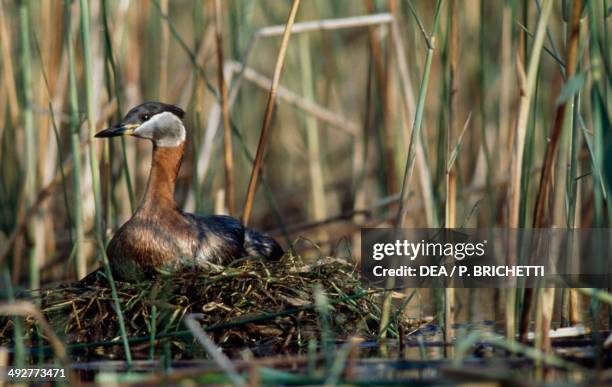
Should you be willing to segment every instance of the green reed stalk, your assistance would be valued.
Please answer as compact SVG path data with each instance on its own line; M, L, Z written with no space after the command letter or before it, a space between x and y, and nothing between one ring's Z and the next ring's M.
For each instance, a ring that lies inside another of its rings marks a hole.
M527 124L531 102L537 79L541 51L543 46L547 23L552 9L552 2L549 0L544 2L536 30L536 32L527 68L526 75L523 68L519 63L519 87L521 92L519 103L519 109L516 127L515 149L513 157L510 205L509 220L509 227L514 228L519 227L519 219L521 207L524 201L521 197L521 190L523 179L523 162L527 131Z
M445 219L444 223L446 228L454 228L458 225L456 219L457 213L456 205L457 195L457 181L456 170L450 159L452 154L453 142L457 132L458 112L458 92L459 82L457 74L459 53L458 50L458 28L457 24L459 20L456 0L450 0L448 16L449 14L449 22L448 40L449 62L448 121L446 137L446 157L441 155L440 160L445 166L446 188ZM450 343L453 333L451 330L454 323L455 305L455 289L450 287L445 289L444 306L444 343ZM482 116L481 125L485 119L484 111L481 111ZM484 147L487 148L485 137L483 135ZM483 110L484 103L481 102L481 110ZM481 67L483 63L481 58ZM483 6L481 2L481 10ZM481 68L481 72L485 70ZM446 345L444 349L446 352Z
M519 53L516 59L517 63L518 85L520 92L518 111L515 130L514 147L511 162L511 177L509 195L509 207L508 224L509 228L518 228L522 223L520 217L521 211L524 207L525 199L522 194L524 187L523 181L524 157L530 106L538 77L538 69L548 21L552 8L552 0L546 0L543 5L538 21L534 40L528 62L526 75ZM515 322L509 320L516 315L517 307L517 302L520 298L518 293L521 289L508 289L508 294L506 298L506 311L507 315L506 334L507 339L514 339ZM511 241L508 250L508 256L511 262L515 262L521 250L518 245L519 241ZM523 309L522 316L528 317L528 314ZM526 21L527 15L525 11L524 17ZM525 41L525 48L528 42ZM524 299L531 299L530 296Z
M441 11L444 0L438 0L436 7L432 31L428 37L422 27L421 30L425 38L427 49L426 59L416 108L416 112L411 134L401 190L399 208L395 224L396 229L403 227L407 210L407 203L410 191L408 188L414 167L414 163L416 156L417 139L420 135L429 80L430 73L440 20ZM389 323L392 293L388 291L383 300L381 317L379 325L379 332Z
M82 201L81 198L81 183L82 161L80 142L79 120L78 111L78 98L75 57L73 40L74 40L72 29L68 27L65 43L68 51L69 75L69 95L70 115L71 151L73 159L73 167L72 171L73 181L73 200L74 242L75 267L78 279L86 275L87 267L86 258L83 252L84 233ZM64 6L67 25L71 26L71 14L72 0L65 0Z
M415 117L413 125L405 168L401 191L400 207L396 221L396 227L403 227L407 208L406 205L410 189L407 189L409 183L413 172L416 153L417 140L420 135L428 86L431 67L435 46L439 24L441 11L444 0L438 0L436 7L433 26L431 34L425 37L427 47L427 51L424 70L417 103Z
M111 78L113 82L113 88L114 94L117 100L118 110L118 116L121 117L122 97L119 75L113 53L113 48L109 24L108 21L108 13L107 0L103 0L102 5L102 13L104 29L104 34L106 58L110 68L110 73L106 76ZM125 138L126 137L120 136L122 159L122 169L127 188L131 212L133 213L136 208L135 196L127 157ZM109 86L109 94L111 89Z
M97 156L97 145L93 140L96 129L96 121L94 103L94 94L92 56L90 44L91 35L90 32L90 19L89 2L86 0L80 0L81 34L83 49L84 71L86 99L86 108L90 142L89 146L90 168L92 176L92 187L94 199L95 211L95 225L96 237L103 241L105 240L105 234L102 222L102 213L100 193L100 183L99 168Z
M93 91L92 57L90 45L90 21L89 2L86 0L80 0L82 42L83 46L84 68L86 87L87 116L90 142L89 147L91 174L92 172L92 185L94 197L97 247L102 251L102 265L110 283L112 296L114 301L122 339L124 344L124 348L127 364L131 367L132 360L125 323L115 284L105 251L105 234L102 222L102 213L100 197L100 184L99 169L97 157L97 147L93 138L96 128L95 112L94 108Z
M157 325L158 313L157 306L153 305L151 309L150 326L149 359L154 361L155 357L155 337L157 333Z
M579 153L583 146L581 132L579 125L580 105L581 104L580 91L574 97L571 118L571 133L569 155L569 159L570 167L567 176L566 198L568 206L567 228L580 228L581 219L579 215L578 205L580 200L578 174L580 171L580 166ZM582 319L578 295L574 289L565 289L564 293L568 300L568 321L571 326L578 324ZM577 247L570 253L574 256L578 252Z
M557 155L563 132L566 111L568 107L566 101L562 101L557 106L552 130L547 141L534 211L533 228L542 228L551 226L550 220L551 216L548 212L548 207L554 182L553 172L557 161ZM581 6L581 0L574 0L572 8L572 16L570 22L570 33L567 41L566 76L568 80L574 76L578 62L578 46ZM550 328L554 298L554 288L542 290L539 298L542 304L538 309L537 320L543 322L540 326L541 330L538 335L541 339L541 349L547 352L550 348L550 340L548 333ZM524 308L522 312L520 328L521 342L525 341L528 327L530 308L533 302L533 289L526 289L524 297ZM550 14L551 4L546 3L543 7L542 16L547 9Z
M25 0L19 3L20 38L21 48L21 54L20 59L22 70L22 99L23 121L25 136L25 168L26 172L25 181L25 199L24 203L28 208L33 204L36 193L37 172L36 151L35 146L36 138L34 134L32 103L32 85L31 52L30 33L31 35L29 0ZM35 239L33 248L29 252L30 263L29 272L30 287L33 289L39 288L40 284L38 257L39 244Z
M111 294L113 299L119 325L127 366L131 367L132 363L132 359L130 345L125 323L125 319L122 310L115 283L110 267L106 253L104 244L98 240L98 247L103 252L102 257L104 272L109 282L111 289Z
M414 151L413 157L415 158L419 169L420 184L424 203L424 207L427 227L438 227L439 219L433 185L428 160L425 134L419 130L409 145L410 150ZM413 115L416 109L414 103L414 98L412 94L412 87L405 59L405 55L398 23L394 21L391 25L393 37L396 47L396 56L399 69L400 79L403 86L403 95L405 99L404 120L405 132L409 131L407 125L414 119ZM418 14L410 2L407 3L411 13L415 19L415 31L418 28L427 46L431 43L431 38L425 30L422 22ZM417 141L412 148L413 141Z
M593 82L591 88L592 122L593 132L593 158L594 170L604 172L606 171L606 164L610 162L610 158L605 152L604 147L605 141L608 136L606 128L611 127L605 102L602 95L603 81L607 76L605 61L605 54L600 45L600 29L596 20L597 13L593 2L588 2L590 24L590 60L592 68ZM612 218L610 204L604 206L607 200L601 187L605 187L606 192L610 193L610 175L594 173L594 203L595 227L604 227L605 223L603 211L606 206L608 210L608 225ZM591 329L598 334L600 326L598 315L601 309L601 305L596 298L592 298L590 308L593 316ZM612 308L608 308L608 321L612 324ZM605 262L601 262L600 267L604 267ZM599 334L594 337L600 339Z
M149 359L154 361L155 355L155 338L157 334L158 307L154 304L151 307L151 313L149 325L150 336L149 345ZM156 282L152 288L149 296L151 301L158 299L160 289L160 283Z
M542 94L541 87L542 79L540 70L538 69L534 86L532 108L530 114L525 142L524 154L522 164L522 177L520 185L521 197L526 199L521 201L519 219L519 225L525 227L533 222L533 216L532 212L534 201L529 194L533 190L534 179L529 172L535 161L538 149L536 145L537 138L536 134L536 126L539 117L538 113L541 103Z
M310 178L312 199L312 209L311 213L314 220L320 220L326 218L326 204L324 186L323 172L321 164L321 157L319 135L319 129L316 118L310 114L305 117L308 161L308 166ZM302 34L299 38L300 65L302 78L302 87L305 99L314 103L315 97L312 68L312 62L310 52L310 42L308 34Z
M590 21L590 59L592 68L593 84L591 91L592 116L593 130L593 152L595 169L604 171L605 158L603 146L604 142L604 128L603 115L606 114L606 106L602 102L601 93L602 75L607 75L605 72L604 60L599 43L599 29L596 20L597 14L595 6L592 2L588 2ZM601 189L594 189L595 219L595 227L603 227L604 223L603 215L604 203L604 195ZM609 187L604 177L598 174L593 174L595 181L594 187L604 186Z

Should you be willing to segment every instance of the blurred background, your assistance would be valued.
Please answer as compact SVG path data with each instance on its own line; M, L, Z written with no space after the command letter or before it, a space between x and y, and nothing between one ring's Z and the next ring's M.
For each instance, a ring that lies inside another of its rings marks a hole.
M405 213L404 227L607 227L609 219L606 193L608 189L611 91L610 75L610 6L608 1L578 2L578 19L572 24L573 1L446 1L442 7L430 1L374 0L306 0L300 6L280 82L262 174L250 226L271 232L283 245L308 258L329 255L359 259L359 228L394 226L399 208ZM292 3L280 0L249 0L216 2L179 0L25 1L0 0L0 265L4 271L3 280L34 289L51 282L80 278L98 266L103 244L137 207L146 184L152 144L132 138L92 141L92 133L118 122L131 107L151 99L175 104L187 111L188 147L177 185L177 203L188 212L227 213L239 217L242 210L282 34ZM232 137L234 198L227 204L218 47L222 53Z

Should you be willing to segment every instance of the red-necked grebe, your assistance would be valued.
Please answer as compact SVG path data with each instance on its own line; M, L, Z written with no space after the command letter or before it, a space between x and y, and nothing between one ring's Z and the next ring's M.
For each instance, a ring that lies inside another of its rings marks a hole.
M127 281L148 277L157 269L173 271L188 267L205 267L211 263L222 265L245 256L258 256L274 260L283 255L283 250L275 240L268 236L246 228L238 220L231 217L218 215L202 216L183 212L177 206L174 199L175 184L185 149L186 131L183 121L184 111L178 107L158 102L148 102L131 109L120 123L113 127L96 133L95 137L111 137L125 135L151 140L153 144L152 164L145 194L139 206L131 218L114 235L107 248L107 254L112 272L116 279Z

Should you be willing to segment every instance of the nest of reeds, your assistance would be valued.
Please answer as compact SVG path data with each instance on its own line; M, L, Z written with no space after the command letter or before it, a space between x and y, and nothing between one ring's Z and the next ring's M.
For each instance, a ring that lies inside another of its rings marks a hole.
M146 358L154 351L172 355L173 359L194 357L202 354L183 321L189 313L201 314L198 320L202 327L225 352L231 355L249 349L256 357L276 353L294 353L306 347L309 341L327 337L340 341L351 336L376 337L379 327L379 292L364 289L353 265L344 260L332 258L321 259L314 263L306 264L296 257L286 256L276 263L250 259L237 261L228 267L208 272L186 272L139 283L116 282L116 290L125 323L125 333L130 340L132 355L137 358ZM105 274L100 270L81 281L40 291L41 311L74 355L78 353L87 357L120 358L124 356L120 325L111 288ZM0 327L0 341L12 341L13 322L7 319ZM36 327L33 320L25 319L25 333L35 348ZM389 330L395 331L398 324L407 329L408 321L394 321Z

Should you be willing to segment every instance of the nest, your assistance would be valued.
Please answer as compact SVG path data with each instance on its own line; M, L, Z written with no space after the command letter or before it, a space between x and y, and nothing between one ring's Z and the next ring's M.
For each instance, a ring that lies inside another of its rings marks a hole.
M231 266L204 273L186 272L139 283L116 282L117 297L120 302L133 358L147 358L154 353L170 355L175 359L195 358L203 353L184 324L184 318L191 313L201 314L197 320L218 345L231 356L247 350L258 356L282 353L295 353L307 347L309 341L324 338L340 341L350 336L375 337L378 333L380 312L378 292L363 288L353 265L341 259L326 258L307 265L297 257L286 256L276 263L250 259L236 261ZM70 349L71 353L81 358L111 358L120 359L124 357L119 320L115 308L115 303L109 282L101 270L78 282L42 290L40 294L40 303L43 314ZM37 329L33 319L25 319L25 332L31 348L36 346ZM12 340L13 321L9 320L0 324L0 343ZM399 323L400 330L407 327L408 321L395 321L390 330L395 331Z

